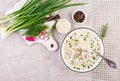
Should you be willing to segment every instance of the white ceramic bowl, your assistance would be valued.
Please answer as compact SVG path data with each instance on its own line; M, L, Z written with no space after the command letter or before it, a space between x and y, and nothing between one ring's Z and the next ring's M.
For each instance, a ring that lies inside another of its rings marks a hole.
M71 23L66 19L61 19L57 22L56 27L57 31L62 34L65 34L69 32L71 28ZM61 22L62 22L62 23L61 24Z
M85 11L81 10L75 10L72 15L72 19L74 23L79 24L83 24L87 19L87 15ZM76 22L74 18L74 14L77 12L80 11L84 13L85 17L84 21L80 23Z
M99 58L97 62L94 64L92 68L84 70L78 70L72 68L74 67L71 67L65 59L64 56L65 52L64 54L64 48L66 41L73 33L82 31L83 30L89 31L91 33L96 37L99 42L101 49L101 50L100 54L103 55L104 55L104 46L102 40L101 40L99 35L94 31L88 28L80 27L82 28L78 28L73 30L69 33L68 32L68 36L67 34L65 38L63 41L61 48L61 55L64 62L66 66L72 70L79 72L87 72L92 70L96 68L100 63L102 59L103 58Z

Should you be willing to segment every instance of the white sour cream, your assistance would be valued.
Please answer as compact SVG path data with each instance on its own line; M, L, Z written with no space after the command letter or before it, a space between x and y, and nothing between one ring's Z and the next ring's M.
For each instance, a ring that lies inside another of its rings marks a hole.
M66 19L61 19L57 22L56 27L57 31L60 33L64 34L69 32L71 28L71 26L70 22Z

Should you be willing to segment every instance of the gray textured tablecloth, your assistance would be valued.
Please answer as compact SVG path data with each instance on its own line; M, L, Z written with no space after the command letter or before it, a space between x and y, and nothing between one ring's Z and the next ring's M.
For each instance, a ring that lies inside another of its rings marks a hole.
M109 28L107 29L109 29L106 37L103 42L104 42L105 50L105 56L110 59L116 62L117 64L117 69L112 69L109 67L108 66L105 62L102 62L99 67L95 69L92 73L92 80L95 81L120 81L120 0L93 0L93 28L98 32L100 32L101 26L106 23L110 24L109 25Z
M62 10L60 14L62 18L67 18L72 24L72 29L77 28L82 26L86 26L93 29L97 32L100 33L101 26L106 23L109 23L109 30L107 35L105 39L104 38L105 52L105 56L112 60L114 60L117 64L118 68L115 70L108 67L105 62L102 62L99 67L92 71L87 73L77 73L73 71L72 71L65 66L61 58L60 54L60 50L59 50L55 52L51 52L47 51L45 47L39 44L38 44L31 46L27 46L20 35L18 33L14 33L4 40L0 40L0 81L120 81L120 64L119 66L120 60L120 49L119 51L120 45L120 29L119 25L120 15L120 1L118 0L92 0L94 1L88 0L72 0L72 2L80 1L83 2L89 2L90 4L86 6L68 8L64 10ZM87 22L82 25L77 25L72 22L71 17L72 12L77 9L83 9L87 12L88 16L88 18ZM12 7L18 0L0 0L0 15L3 15L5 11ZM60 46L65 35L63 35L59 34L56 30L55 34L55 38L59 44L59 46Z

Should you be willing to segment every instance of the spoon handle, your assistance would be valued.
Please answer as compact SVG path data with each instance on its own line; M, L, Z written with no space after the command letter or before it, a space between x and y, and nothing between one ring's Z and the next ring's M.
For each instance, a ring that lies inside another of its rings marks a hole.
M94 50L93 49L94 52L102 58L103 58L104 61L112 68L116 69L117 68L116 63L106 58Z
M116 69L117 68L116 63L108 59L104 58L104 59L108 65L112 68Z

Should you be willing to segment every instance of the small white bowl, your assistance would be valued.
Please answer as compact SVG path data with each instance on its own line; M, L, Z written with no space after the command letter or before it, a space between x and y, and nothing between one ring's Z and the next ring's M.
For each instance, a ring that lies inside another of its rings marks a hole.
M75 10L72 15L72 19L74 23L78 24L82 24L86 21L87 17L87 15L85 11L81 10ZM83 22L80 23L75 21L74 16L75 13L77 12L80 11L84 13L85 17L85 20L84 18Z
M57 31L62 34L64 34L68 33L71 29L71 23L66 19L61 19L57 22L56 27ZM59 25L61 25L59 24L63 25L62 24L65 26L62 27L63 26L60 27ZM64 29L64 27L65 27L66 30L61 30L63 28ZM61 23L63 24L60 23L63 22L65 23ZM64 25L64 24L66 24L66 26ZM61 28L61 29L60 29L60 28Z

